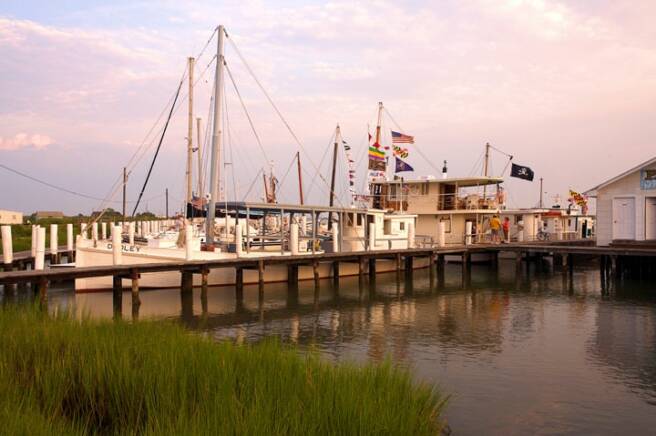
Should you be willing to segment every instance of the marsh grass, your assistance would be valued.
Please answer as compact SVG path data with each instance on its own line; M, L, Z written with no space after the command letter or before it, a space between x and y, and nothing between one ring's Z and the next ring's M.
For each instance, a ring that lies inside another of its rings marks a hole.
M49 315L24 308L0 309L0 433L9 434L281 434L395 434L439 434L442 424L440 413L446 400L431 386L416 383L407 370L398 368L388 362L377 365L332 364L322 360L313 352L302 354L273 340L253 345L238 345L228 342L217 342L173 324L153 321L131 324L123 322L76 320L66 314Z

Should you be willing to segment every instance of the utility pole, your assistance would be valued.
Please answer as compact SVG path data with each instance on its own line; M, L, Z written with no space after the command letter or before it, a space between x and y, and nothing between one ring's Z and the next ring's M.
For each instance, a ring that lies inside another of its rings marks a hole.
M122 205L122 209L123 221L125 221L126 215L126 195L127 175L127 171L125 166L123 169L123 192Z
M336 127L335 134L334 151L333 156L332 171L330 191L329 206L332 208L334 204L335 196L335 190L336 166L337 162L339 141L340 133L340 128L338 124ZM328 229L331 230L332 228L332 212L329 212L328 221Z
M299 188L300 201L300 205L304 204L303 188L302 177L302 171L300 157L300 151L298 151L296 155L297 163L298 176Z
M187 145L187 166L186 170L187 182L187 187L186 204L190 204L192 199L192 183L193 176L192 172L193 166L192 162L193 156L193 92L194 70L195 59L192 57L188 57L188 77L189 81L188 88L188 122Z
M541 176L540 181L540 189L539 204L539 208L543 208L543 179Z
M168 188L166 188L165 191L165 207L166 217L168 220L169 216L169 203Z

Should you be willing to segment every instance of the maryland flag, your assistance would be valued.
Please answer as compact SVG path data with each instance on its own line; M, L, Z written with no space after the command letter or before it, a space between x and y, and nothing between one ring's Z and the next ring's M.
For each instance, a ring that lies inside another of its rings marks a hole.
M579 207L587 206L587 197L577 192L570 189L569 193L570 197L570 200L577 204Z

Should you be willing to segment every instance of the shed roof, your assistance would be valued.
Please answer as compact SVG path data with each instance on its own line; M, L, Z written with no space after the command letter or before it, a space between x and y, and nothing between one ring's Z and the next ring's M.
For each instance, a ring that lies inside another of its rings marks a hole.
M594 187L584 192L587 196L595 197L598 190L607 186L635 172L655 163L656 163L656 156L622 173Z

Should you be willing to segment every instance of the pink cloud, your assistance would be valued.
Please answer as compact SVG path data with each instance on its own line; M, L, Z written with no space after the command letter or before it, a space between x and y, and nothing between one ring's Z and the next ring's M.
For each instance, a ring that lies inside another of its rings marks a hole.
M4 138L0 136L0 150L9 151L18 150L31 147L38 150L44 149L53 143L53 139L46 135L36 134L18 133L12 137Z

